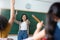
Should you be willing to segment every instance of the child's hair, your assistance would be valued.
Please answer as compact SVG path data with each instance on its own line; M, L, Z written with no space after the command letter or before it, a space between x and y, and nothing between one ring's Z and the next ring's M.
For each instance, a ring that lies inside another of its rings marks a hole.
M6 28L8 21L4 16L0 15L0 31L2 31Z
M60 18L60 2L57 2L53 4L50 8L47 15L47 22L46 20L47 24L46 30L47 40L54 40L54 36L53 38L54 34L54 33L56 26L57 22L54 21L53 15L59 18Z
M26 21L28 18L27 14L22 14L21 17L21 22L23 22L22 16L25 15L26 15Z

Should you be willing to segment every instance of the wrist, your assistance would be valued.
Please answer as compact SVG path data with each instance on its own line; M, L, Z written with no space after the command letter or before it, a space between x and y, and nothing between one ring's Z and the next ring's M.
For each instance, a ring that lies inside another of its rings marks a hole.
M36 28L40 30L42 28Z
M38 30L40 30L40 28L35 29Z
M14 4L11 4L12 7Z

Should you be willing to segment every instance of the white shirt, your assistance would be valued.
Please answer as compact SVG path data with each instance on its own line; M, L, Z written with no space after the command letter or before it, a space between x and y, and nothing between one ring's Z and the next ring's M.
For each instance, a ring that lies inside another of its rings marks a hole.
M22 22L15 20L16 23L19 24L19 30L28 30L27 32L29 35L29 26L30 22L31 21L27 20L23 22Z
M30 22L31 21L27 20L23 22L20 22L19 25L19 30L29 30L29 26Z
M26 22L27 21L20 23L19 26L20 27L19 30L27 30L28 28L27 29L28 26Z

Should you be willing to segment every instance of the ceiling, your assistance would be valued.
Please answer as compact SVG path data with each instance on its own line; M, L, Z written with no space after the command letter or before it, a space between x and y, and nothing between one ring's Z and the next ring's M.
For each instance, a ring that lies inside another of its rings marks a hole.
M37 1L48 2L60 2L60 0L34 0Z

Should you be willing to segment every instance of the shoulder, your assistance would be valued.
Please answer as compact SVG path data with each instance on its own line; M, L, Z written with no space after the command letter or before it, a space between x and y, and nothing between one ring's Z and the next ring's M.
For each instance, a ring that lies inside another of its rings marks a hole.
M30 22L28 19L25 21Z
M5 31L9 31L11 28L11 24L8 23L6 27Z

